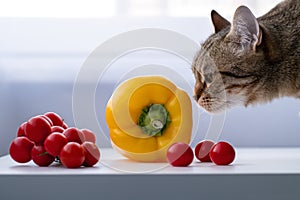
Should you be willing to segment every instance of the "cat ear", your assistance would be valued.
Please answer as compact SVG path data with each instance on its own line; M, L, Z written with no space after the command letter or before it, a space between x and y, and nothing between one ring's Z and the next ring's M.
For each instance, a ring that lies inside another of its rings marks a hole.
M211 11L211 16L212 22L214 26L215 30L215 33L217 33L223 29L228 26L230 26L230 22L228 21L224 18L218 13L214 10Z
M243 48L249 48L253 50L255 50L256 46L260 45L262 37L262 34L257 20L248 7L244 6L241 6L236 9L233 19L233 24L229 33L228 36L233 37L239 41Z

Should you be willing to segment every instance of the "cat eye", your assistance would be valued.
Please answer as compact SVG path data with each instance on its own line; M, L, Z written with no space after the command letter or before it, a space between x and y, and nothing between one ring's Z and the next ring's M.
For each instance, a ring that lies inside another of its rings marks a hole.
M248 75L240 74L238 75L231 72L225 71L220 71L220 74L225 76L234 78L238 79L242 79L251 77L254 75L250 75L246 74Z

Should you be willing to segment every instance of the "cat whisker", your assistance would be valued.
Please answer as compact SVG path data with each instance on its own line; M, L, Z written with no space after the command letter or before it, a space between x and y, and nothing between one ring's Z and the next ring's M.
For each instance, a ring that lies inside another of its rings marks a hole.
M201 101L200 105L206 110L209 112L219 112L223 111L226 106L228 102L223 100L218 100L220 99L216 98L212 97L214 98L207 98Z

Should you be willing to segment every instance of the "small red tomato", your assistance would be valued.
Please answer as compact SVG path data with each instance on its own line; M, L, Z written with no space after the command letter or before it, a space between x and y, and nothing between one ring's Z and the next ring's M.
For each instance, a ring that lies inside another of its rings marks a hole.
M60 160L65 167L70 168L76 168L80 167L83 163L85 159L85 155L83 147L79 144L75 142L68 142L63 148L60 153Z
M67 138L69 142L76 142L80 144L82 144L86 139L85 140L85 135L78 129L74 127L69 127L71 128L65 129L63 133Z
M47 120L39 116L35 116L37 117L33 117L26 123L25 130L25 134L29 139L37 144L42 143L43 143L45 139L51 132L51 127Z
M65 129L67 129L69 127L66 122L63 122L63 125L61 127Z
M100 153L99 149L96 144L87 141L83 143L82 146L84 150L85 155L85 159L83 165L87 167L91 167L97 163L99 161L100 157Z
M22 123L19 127L17 131L17 137L25 136L25 127L27 122L23 122L25 123Z
M81 131L85 136L85 141L87 141L91 142L96 143L96 136L95 135L91 130L87 129L81 129Z
M205 140L203 141L202 141L196 145L195 150L195 156L199 161L204 162L212 162L209 156L209 155L211 148L214 144L215 143L209 140Z
M53 162L55 159L55 157L49 154L44 147L45 146L34 146L31 151L31 156L34 163L39 166L48 166L53 163Z
M51 155L55 157L58 156L62 148L68 143L68 138L67 140L66 136L61 133L57 132L53 132L55 133L52 133L45 139L44 144L46 151Z
M49 126L53 126L53 124L50 118L44 115L37 115L39 116L47 120L47 122L51 125Z
M30 161L31 159L31 151L34 145L35 144L26 137L22 136L19 137L15 138L12 142L10 146L9 151L11 158L17 162L21 163L25 163Z
M211 159L215 164L220 165L228 165L233 162L233 161L235 157L235 151L232 145L226 142L224 142L222 141L215 144L211 149L210 154L209 154Z
M52 122L54 127L55 126L62 126L63 124L63 120L57 113L53 112L48 112L43 115L47 116Z
M65 129L59 126L52 126L51 129L51 133L56 132L63 133Z
M167 160L172 166L179 167L184 167L189 165L192 163L194 156L193 152L191 148L188 144L180 142L172 144L167 151Z

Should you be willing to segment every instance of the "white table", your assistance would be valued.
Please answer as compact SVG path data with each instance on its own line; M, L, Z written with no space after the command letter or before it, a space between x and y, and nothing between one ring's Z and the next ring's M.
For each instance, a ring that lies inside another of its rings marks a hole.
M236 148L236 160L230 166L217 166L211 163L200 163L195 160L189 167L172 167L165 163L138 163L127 160L111 149L101 149L101 162L94 167L90 168L68 169L56 164L54 164L49 167L37 167L32 162L25 164L19 164L15 162L8 156L0 157L0 200L21 198L30 199L34 199L41 194L44 199L51 199L60 197L63 199L89 199L93 198L100 199L188 199L194 197L201 199L212 199L216 198L229 199L300 199L300 148Z

